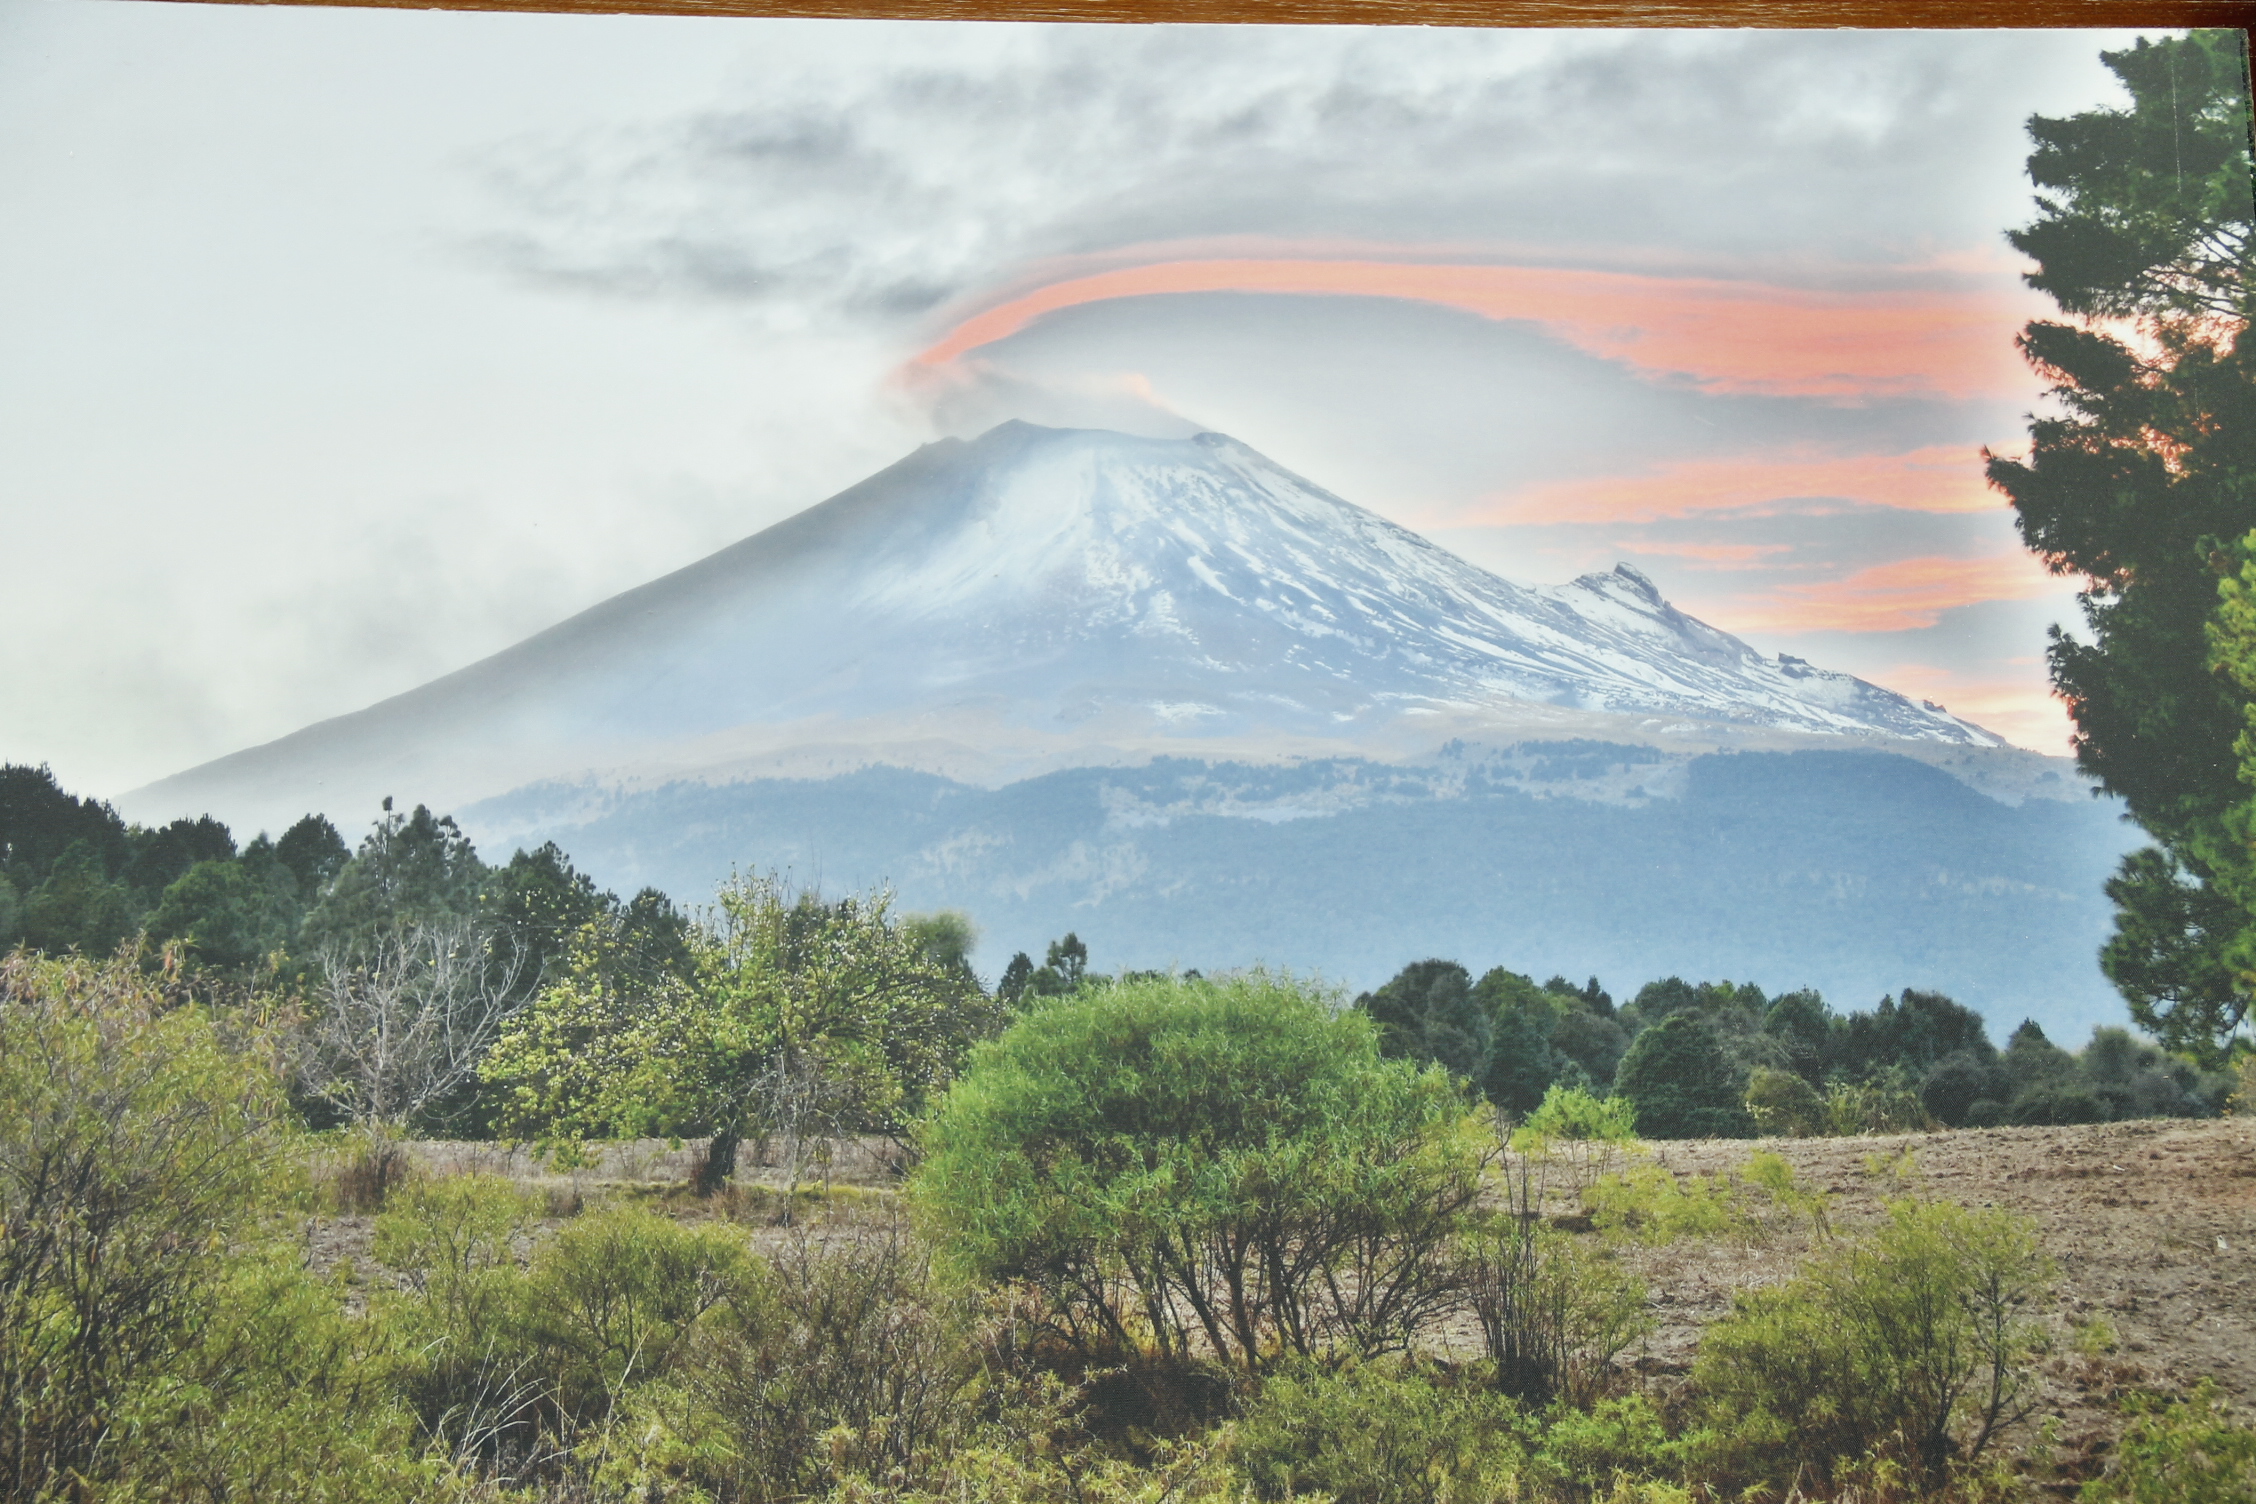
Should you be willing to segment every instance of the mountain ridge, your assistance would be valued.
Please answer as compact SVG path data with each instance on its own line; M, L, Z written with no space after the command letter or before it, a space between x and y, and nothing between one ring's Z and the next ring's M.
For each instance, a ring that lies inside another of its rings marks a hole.
M1043 746L1054 760L1083 743L1094 758L1214 747L1396 751L1484 721L1655 717L1654 730L1789 734L2002 749L2003 740L1932 705L1790 658L1771 659L1670 605L1649 579L1625 565L1557 586L1519 586L1309 482L1224 434L1164 440L1010 422L973 440L941 439L798 514L416 689L158 781L120 801L136 809L203 807L272 820L315 806L343 816L389 793L460 804L541 779L630 774L708 745L722 777L730 744L773 750L830 740L876 748L950 737L965 747Z

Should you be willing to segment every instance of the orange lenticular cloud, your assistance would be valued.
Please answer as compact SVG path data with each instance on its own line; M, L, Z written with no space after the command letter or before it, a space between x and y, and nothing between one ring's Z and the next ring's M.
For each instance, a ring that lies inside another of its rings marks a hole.
M2012 339L2025 311L2004 295L1930 291L1829 292L1705 278L1677 278L1573 268L1351 260L1233 258L1184 260L1115 269L1051 283L969 317L914 359L933 368L1019 332L1046 314L1098 301L1165 294L1232 292L1397 298L1445 305L1499 320L1531 320L1586 353L1626 363L1648 377L1683 379L1711 392L1854 399L1900 395L2020 395L2032 386Z
M2047 572L2031 554L2015 553L1972 558L1916 557L1873 566L1837 580L1780 586L1768 596L1736 602L1715 612L1716 623L1732 631L1806 632L1811 631L1884 632L1933 626L1946 609L1995 600L2036 598L2073 588Z
M1986 485L1979 450L1972 446L1935 446L1895 455L1827 456L1805 454L1732 456L1678 461L1635 474L1603 476L1537 485L1454 520L1495 525L1570 522L1643 521L1755 506L1793 498L1838 498L1915 511L1962 513L2005 507L2005 499Z

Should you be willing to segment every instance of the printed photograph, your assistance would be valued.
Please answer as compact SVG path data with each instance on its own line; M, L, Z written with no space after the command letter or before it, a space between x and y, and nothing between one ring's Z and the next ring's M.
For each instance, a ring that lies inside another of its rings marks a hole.
M2231 30L1602 30L1038 24L455 12L105 0L0 1L0 1498L35 1500L1317 1501L1335 1504L2249 1501L2256 1482L2256 414L2249 34Z

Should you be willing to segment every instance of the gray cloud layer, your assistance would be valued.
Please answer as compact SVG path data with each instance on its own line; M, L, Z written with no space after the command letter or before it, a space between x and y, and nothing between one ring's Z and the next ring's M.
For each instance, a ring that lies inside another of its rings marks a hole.
M972 57L853 66L811 59L776 66L739 102L571 144L519 144L493 170L522 217L488 247L524 273L613 292L711 297L764 305L785 321L838 314L910 321L1044 258L1086 255L1147 242L1237 236L1427 243L1536 257L1884 281L1942 251L1994 245L2025 201L2017 154L1964 150L1966 142L2016 139L2020 116L2054 84L2088 90L2090 38L2040 33L1851 33L1573 34L1064 28L1006 34Z

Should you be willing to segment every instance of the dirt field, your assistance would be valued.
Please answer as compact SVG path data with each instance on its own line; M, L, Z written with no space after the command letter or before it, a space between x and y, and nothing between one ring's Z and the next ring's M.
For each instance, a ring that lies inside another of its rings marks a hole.
M1909 1192L2034 1218L2059 1277L2044 1317L2056 1340L2042 1364L2042 1408L2058 1432L2057 1468L2047 1470L2063 1491L2094 1469L2114 1430L2110 1402L2124 1387L2179 1387L2212 1376L2244 1415L2256 1415L2256 1119L2243 1117L1809 1140L1670 1142L1651 1146L1658 1162L1677 1174L1735 1171L1758 1148L1782 1154L1805 1182L1830 1193L1832 1227L1843 1234L1879 1219L1884 1198ZM1786 1278L1811 1247L1806 1229L1635 1250L1627 1255L1650 1284L1657 1330L1624 1360L1665 1388L1688 1370L1702 1327L1729 1309L1733 1291ZM546 1190L558 1212L611 1195L649 1196L698 1217L721 1209L680 1192L698 1149L646 1141L609 1147L592 1168L563 1174L488 1144L420 1144L412 1152L422 1174L497 1173ZM836 1195L814 1198L799 1221L833 1234L884 1214L899 1176L897 1149L874 1141L842 1146L829 1169ZM392 1278L370 1260L371 1217L329 1217L308 1225L308 1253L323 1268L349 1256L364 1282ZM776 1225L783 1171L753 1162L748 1146L733 1207L763 1245L795 1236Z
M1871 1138L1675 1143L1656 1146L1663 1163L1676 1172L1711 1173L1741 1165L1754 1146L1779 1152L1812 1184L1831 1191L1837 1232L1878 1219L1883 1197L1900 1193L1894 1175L1867 1167L1911 1150L1910 1191L1975 1207L1997 1207L2033 1218L2059 1274L2048 1318L2057 1340L2042 1368L2045 1391L2040 1411L2057 1425L2063 1475L2081 1477L2113 1432L2107 1401L2124 1386L2179 1386L2212 1376L2244 1415L2256 1414L2256 1118L2160 1120L2073 1127L2013 1128ZM1727 1310L1734 1289L1783 1278L1806 1249L1806 1237L1783 1237L1755 1246L1682 1246L1643 1253L1661 1324L1640 1363L1649 1373L1677 1374L1687 1367L1701 1326ZM2076 1331L2096 1319L2113 1330L2114 1351L2088 1355L2077 1348Z

